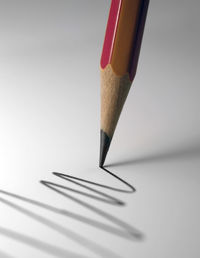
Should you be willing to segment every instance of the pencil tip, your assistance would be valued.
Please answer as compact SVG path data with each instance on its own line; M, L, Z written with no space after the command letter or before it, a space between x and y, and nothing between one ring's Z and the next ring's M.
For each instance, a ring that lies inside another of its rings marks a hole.
M100 136L100 152L99 167L102 168L104 164L106 156L110 146L111 138L102 130L101 129Z

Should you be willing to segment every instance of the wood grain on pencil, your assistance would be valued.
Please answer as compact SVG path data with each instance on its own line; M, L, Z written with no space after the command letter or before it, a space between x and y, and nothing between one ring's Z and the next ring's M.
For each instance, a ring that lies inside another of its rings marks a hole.
M125 75L121 76L117 76L113 70L110 64L109 63L103 71L101 68L101 129L111 138L113 134L122 108L128 94L131 84L131 82L127 73Z

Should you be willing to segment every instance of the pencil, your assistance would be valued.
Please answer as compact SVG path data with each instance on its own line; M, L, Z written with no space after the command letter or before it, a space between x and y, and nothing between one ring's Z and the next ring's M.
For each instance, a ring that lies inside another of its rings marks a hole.
M101 120L100 143L100 153L99 166L103 167L118 120L136 72L145 23L149 2L149 0L112 0L111 3L105 36L102 53L100 64L101 82Z

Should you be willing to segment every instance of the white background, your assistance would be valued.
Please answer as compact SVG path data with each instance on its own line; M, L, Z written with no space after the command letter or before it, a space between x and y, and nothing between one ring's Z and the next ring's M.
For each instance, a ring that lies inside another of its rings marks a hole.
M59 172L113 187L128 190L126 186L104 171L98 168L100 100L99 64L110 1L95 0L17 1L0 0L0 190L0 257L17 257L21 258L44 257L70 257L177 258L196 258L200 257L199 238L200 230L199 223L200 165L199 64L200 24L199 11L200 5L198 0L169 0L152 0L150 3L137 74L123 111L105 164L109 170L133 185L137 191L133 193L123 193L88 184L92 188L108 194L124 202L124 206L105 203L106 197L55 176L51 172ZM77 200L61 195L41 184L39 180L47 180L70 188L61 190ZM30 198L63 210L51 211L30 203ZM104 199L99 200L71 191L73 189ZM6 194L3 191L29 198L28 202ZM126 229L118 222L114 224L116 218L128 224ZM134 232L132 238L126 231ZM100 209L95 212L94 207Z

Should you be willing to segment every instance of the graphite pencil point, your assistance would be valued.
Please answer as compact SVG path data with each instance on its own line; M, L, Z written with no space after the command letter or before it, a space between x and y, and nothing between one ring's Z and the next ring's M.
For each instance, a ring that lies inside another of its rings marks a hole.
M111 140L111 139L102 129L100 132L100 152L99 167L101 167L102 168L104 164L106 156L110 146Z

